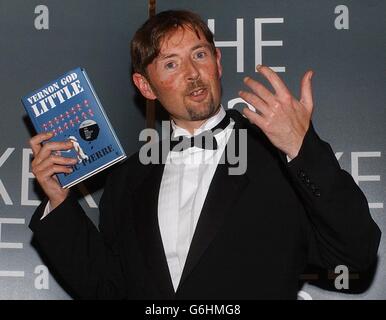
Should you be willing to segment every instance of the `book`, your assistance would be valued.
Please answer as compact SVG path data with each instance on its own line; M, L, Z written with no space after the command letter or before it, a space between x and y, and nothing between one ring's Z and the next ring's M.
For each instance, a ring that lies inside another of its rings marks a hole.
M53 132L53 137L48 141L72 141L73 149L55 152L59 155L78 159L78 163L72 166L73 173L60 173L56 175L62 188L68 188L125 159L126 155L98 97L85 70L79 67L66 73L22 98L22 102L37 132Z

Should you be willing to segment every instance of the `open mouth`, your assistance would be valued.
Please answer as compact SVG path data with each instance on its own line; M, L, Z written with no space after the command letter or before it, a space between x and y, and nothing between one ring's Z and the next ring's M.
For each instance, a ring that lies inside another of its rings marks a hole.
M204 87L200 87L202 88L197 88L190 92L188 96L189 96L190 99L196 102L200 102L205 99L208 93L208 90Z
M203 94L206 90L205 88L202 88L198 89L190 93L190 95L195 97Z

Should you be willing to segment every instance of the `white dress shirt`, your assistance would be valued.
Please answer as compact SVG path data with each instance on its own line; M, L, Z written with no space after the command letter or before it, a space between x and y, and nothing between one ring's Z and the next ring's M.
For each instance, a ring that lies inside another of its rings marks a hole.
M216 169L231 133L234 123L232 120L228 127L215 136L218 146L217 150L207 150L193 147L183 151L169 152L166 162L161 183L158 201L158 214L159 226L165 253L174 289L177 290L193 236L208 190ZM199 129L195 130L194 135L200 134L202 131L209 130L216 126L225 117L225 110L221 107L218 113L206 121ZM178 126L172 121L173 135L175 137L183 135L188 137L192 136L188 131Z

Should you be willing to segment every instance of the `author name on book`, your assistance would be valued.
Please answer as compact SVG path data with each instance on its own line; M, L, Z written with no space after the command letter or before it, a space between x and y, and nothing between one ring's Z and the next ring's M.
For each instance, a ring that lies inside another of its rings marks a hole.
M74 171L75 172L81 168L86 166L92 163L93 162L98 160L104 157L114 151L114 147L110 144L93 153L89 155L87 159L82 160L81 163L80 163L70 166L73 170L73 172L69 173L64 173L65 176L71 175Z

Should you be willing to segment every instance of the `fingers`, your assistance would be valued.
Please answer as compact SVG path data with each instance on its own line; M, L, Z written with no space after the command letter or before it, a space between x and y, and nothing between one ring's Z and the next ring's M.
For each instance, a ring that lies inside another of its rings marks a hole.
M39 152L41 148L41 143L52 138L53 134L52 132L48 132L44 133L41 133L36 135L29 140L29 143L33 152L34 156L36 156Z
M244 83L259 97L267 104L270 105L275 103L275 99L274 94L257 81L249 77L245 77L247 78L244 78Z
M50 166L57 165L63 166L63 168L68 168L67 166L75 165L78 162L77 159L64 157L53 155L51 155L51 156L42 161L37 167L36 170L38 172L42 171L47 170Z
M50 178L57 173L71 173L72 169L68 166L74 165L77 163L77 159L72 158L68 158L54 155L50 155L50 156L46 158L39 163L32 163L32 171L36 178L40 181L45 181Z
M257 66L257 70L269 81L276 93L273 93L260 83L252 78L246 77L243 82L250 88L257 97L252 97L251 94L246 94L242 91L239 93L242 98L251 104L260 108L260 106L262 110L265 106L269 108L279 104L289 105L293 99L293 96L279 76L271 69L265 66ZM310 113L313 108L312 86L311 79L314 72L310 69L303 77L301 83L300 102ZM263 114L269 114L261 110Z
M306 72L302 79L301 83L300 102L310 111L312 111L313 105L312 87L312 83L311 80L313 75L313 71L309 70L311 71Z
M265 127L265 122L263 117L252 111L248 108L247 107L243 109L243 113L244 115L249 121L257 126L262 129Z
M261 99L256 95L252 93L243 91L239 91L239 96L251 105L259 112L263 115L268 115L270 111L270 110L264 101Z
M33 171L33 172L39 183L46 181L49 179L51 179L54 174L61 173L70 173L74 170L72 168L60 165L51 165L44 170Z
M286 98L291 95L291 94L286 86L279 76L270 68L266 66L257 65L256 70L264 76L269 82L272 86L275 91L276 94L280 99L281 97Z
M58 142L48 142L43 145L35 156L35 159L32 161L37 165L49 157L50 157L53 152L63 150L68 150L72 148L73 148L73 144L69 141L62 141Z

